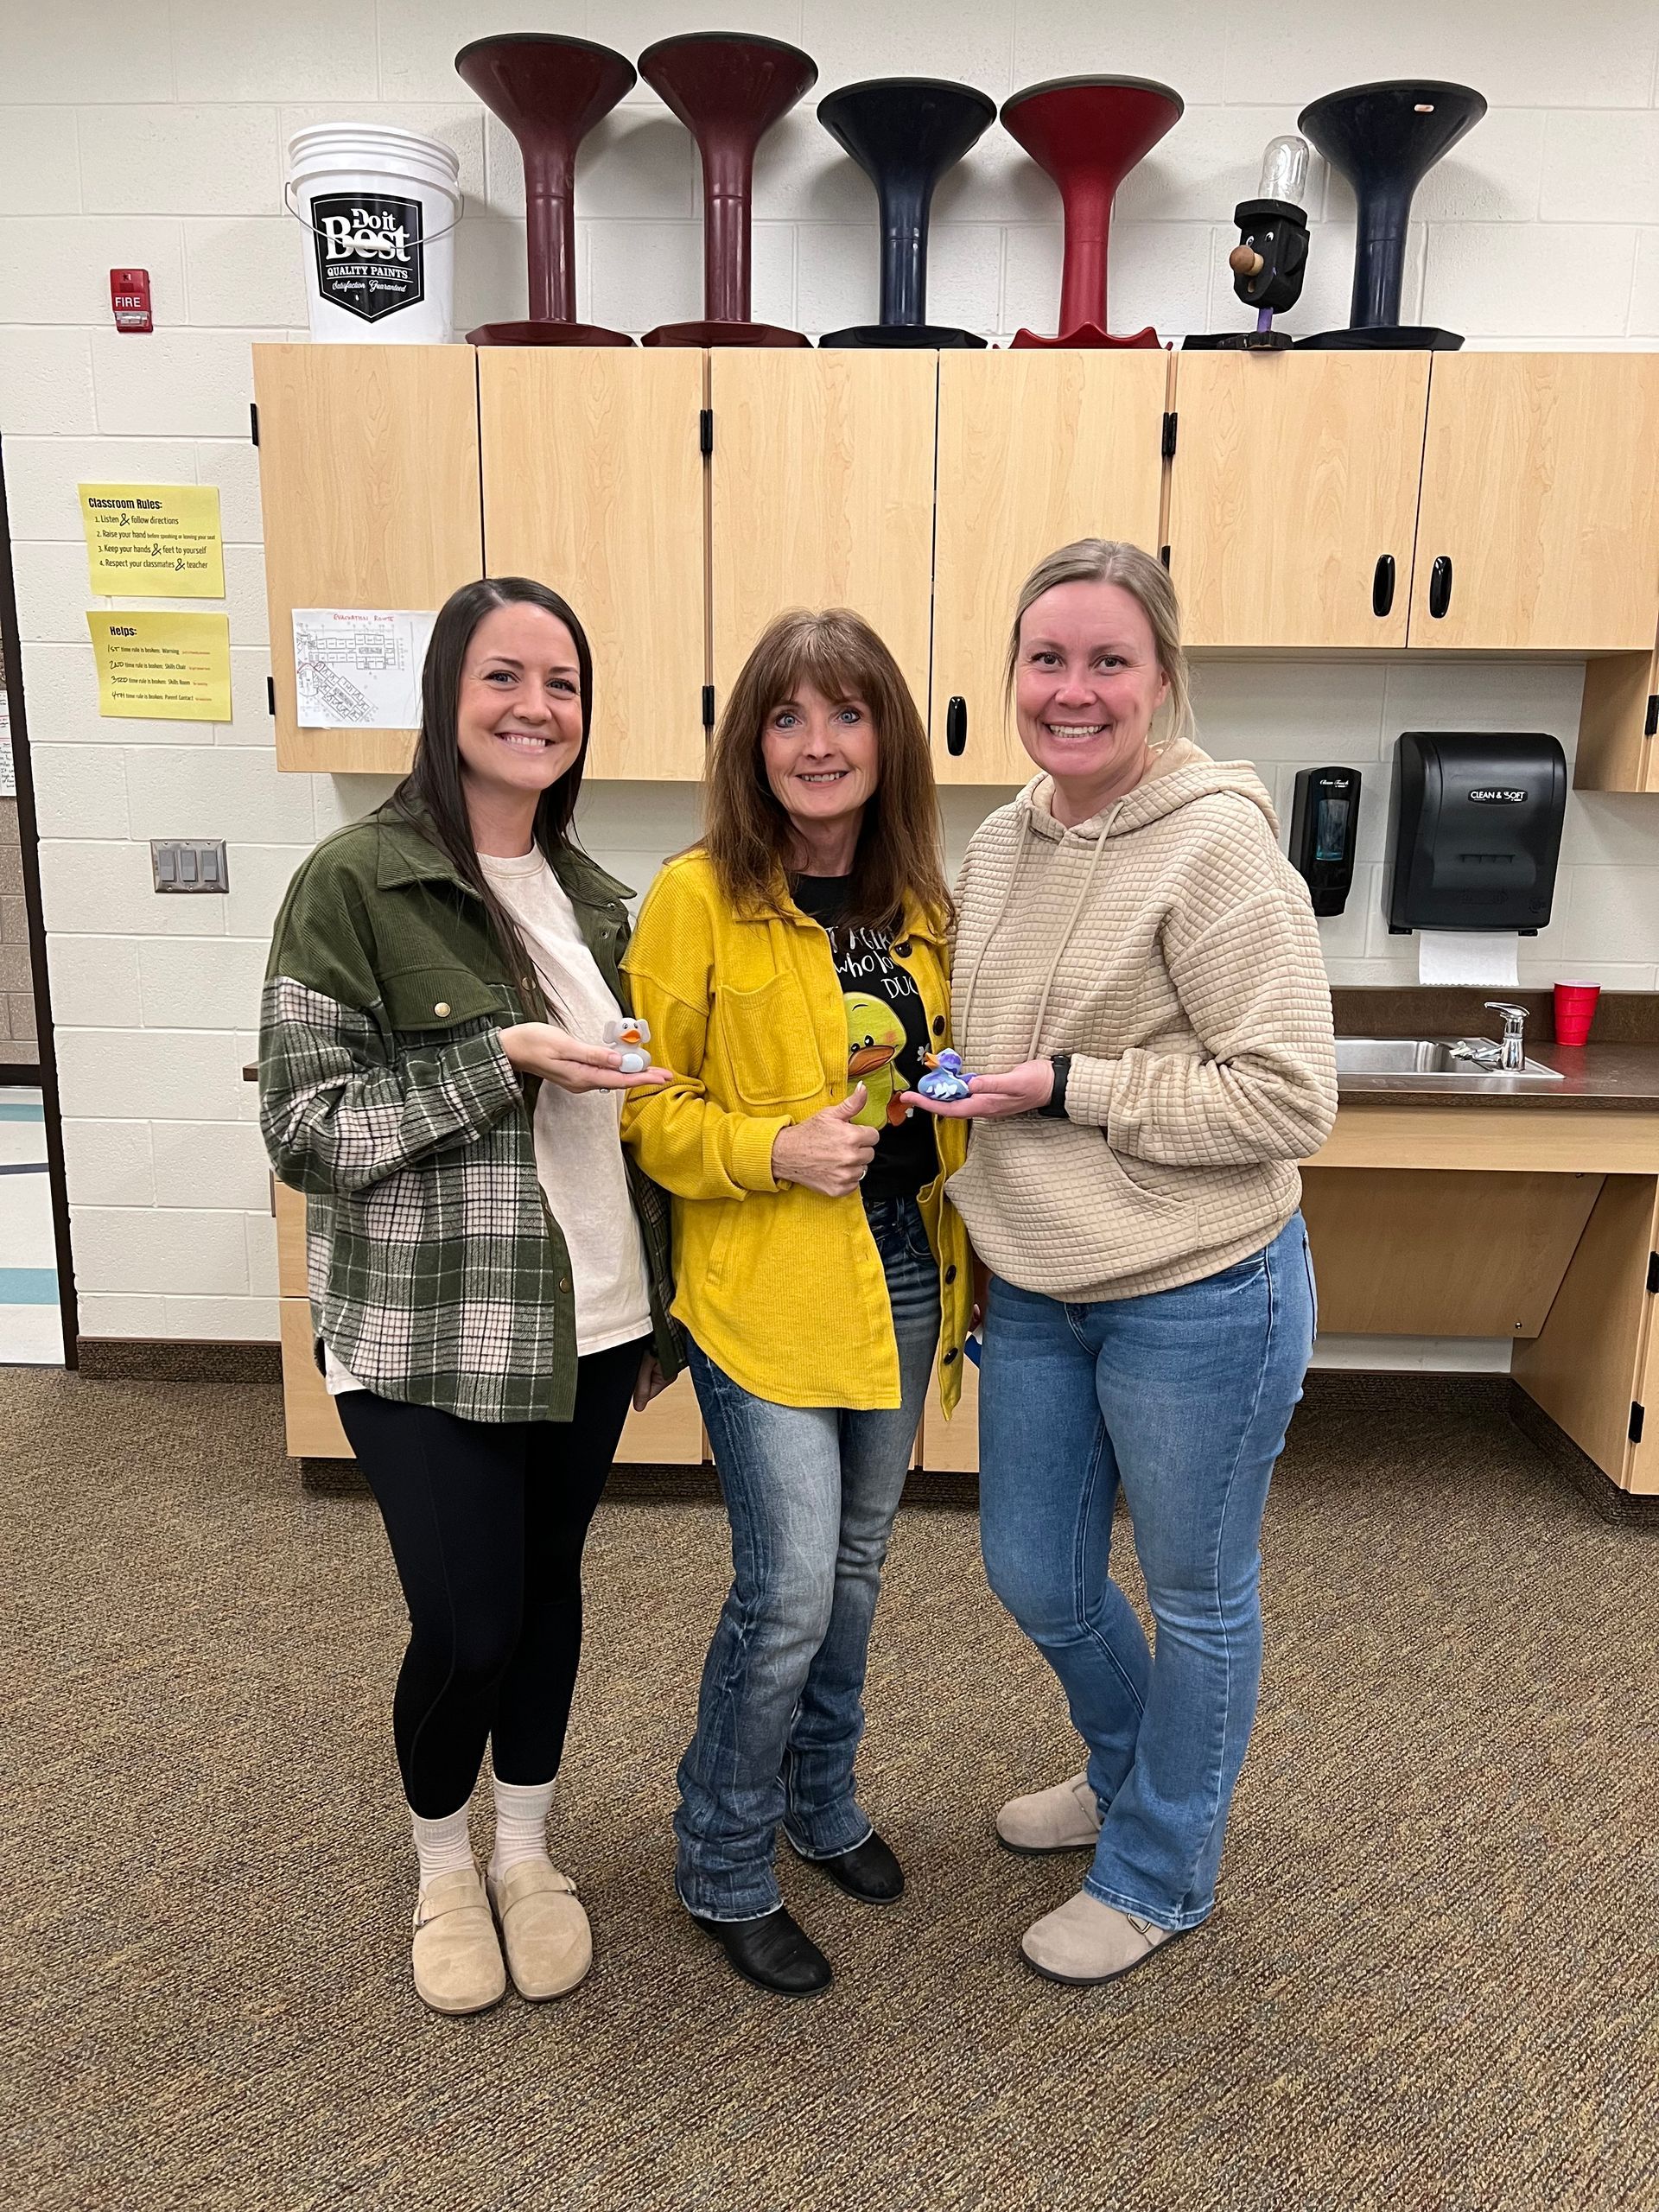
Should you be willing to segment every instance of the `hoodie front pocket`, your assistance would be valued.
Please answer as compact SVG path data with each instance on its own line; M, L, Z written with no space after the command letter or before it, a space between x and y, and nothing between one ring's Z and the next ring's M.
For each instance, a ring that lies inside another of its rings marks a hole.
M1180 1185L1185 1171L1178 1167L1169 1167L1118 1153L1107 1143L1105 1149L1115 1169L1133 1193L1161 1205L1178 1205L1184 1202Z

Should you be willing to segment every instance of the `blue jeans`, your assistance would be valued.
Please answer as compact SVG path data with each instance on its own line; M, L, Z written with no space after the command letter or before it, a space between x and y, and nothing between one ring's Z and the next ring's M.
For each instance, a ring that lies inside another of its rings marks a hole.
M865 1211L885 1268L897 1340L903 1403L887 1412L786 1407L751 1395L692 1345L690 1366L732 1523L734 1577L702 1672L696 1732L679 1767L677 1887L686 1907L705 1919L741 1920L770 1913L781 1903L772 1861L780 1819L793 1846L807 1858L832 1858L866 1841L873 1827L856 1801L853 1767L863 1726L862 1696L869 1637L892 1522L899 1503L937 1345L940 1318L938 1271L913 1199L868 1200Z
M1071 1305L994 1280L984 1332L980 1413L982 1545L990 1586L1055 1670L1089 1753L1088 1772L1104 1822L1084 1891L1172 1932L1199 1924L1211 1912L1225 1822L1255 1716L1262 1655L1258 1538L1272 1470L1300 1390L1314 1332L1314 1287L1305 1229L1299 1213L1260 1254L1194 1284L1122 1300ZM1122 1487L1156 1630L1154 1650L1108 1569L1114 1504Z

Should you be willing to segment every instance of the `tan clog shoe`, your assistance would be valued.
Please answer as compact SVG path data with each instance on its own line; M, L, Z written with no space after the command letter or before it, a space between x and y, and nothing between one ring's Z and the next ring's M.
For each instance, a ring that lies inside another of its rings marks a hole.
M415 1985L423 2003L445 2015L461 2015L485 2010L499 2002L505 1994L505 1971L484 1888L474 1867L437 1876L422 1889L415 1916L412 1960Z
M592 1964L591 1928L571 1880L543 1858L518 1862L499 1878L490 1876L488 1887L514 1986L524 1999L542 2001L567 1993L582 1981Z
M1043 1790L1008 1800L997 1813L995 1825L1000 1840L1011 1850L1033 1855L1095 1847L1103 1824L1098 1805L1084 1770Z
M1095 1984L1115 1979L1135 1969L1181 1931L1166 1931L1139 1916L1125 1913L1083 1891L1029 1927L1020 1942L1027 1961L1049 1979L1071 1984Z

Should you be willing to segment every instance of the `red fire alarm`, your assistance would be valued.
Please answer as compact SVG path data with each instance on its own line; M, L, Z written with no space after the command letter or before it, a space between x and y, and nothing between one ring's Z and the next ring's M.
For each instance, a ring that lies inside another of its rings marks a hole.
M146 269L112 269L110 273L111 297L116 328L120 332L149 333L153 331L149 274Z

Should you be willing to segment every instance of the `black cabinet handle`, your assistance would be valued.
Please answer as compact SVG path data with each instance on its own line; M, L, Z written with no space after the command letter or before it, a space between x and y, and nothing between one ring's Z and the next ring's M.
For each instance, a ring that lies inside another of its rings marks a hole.
M967 706L965 699L960 696L952 696L948 702L945 727L946 750L952 757L959 758L964 753L967 741Z
M1429 613L1433 619L1442 619L1447 612L1452 594L1453 575L1452 564L1449 556L1442 555L1435 558L1432 565L1428 599Z
M1395 581L1395 563L1393 556L1385 553L1378 556L1374 573L1372 596L1373 614L1379 618L1386 617L1391 611L1394 599Z

